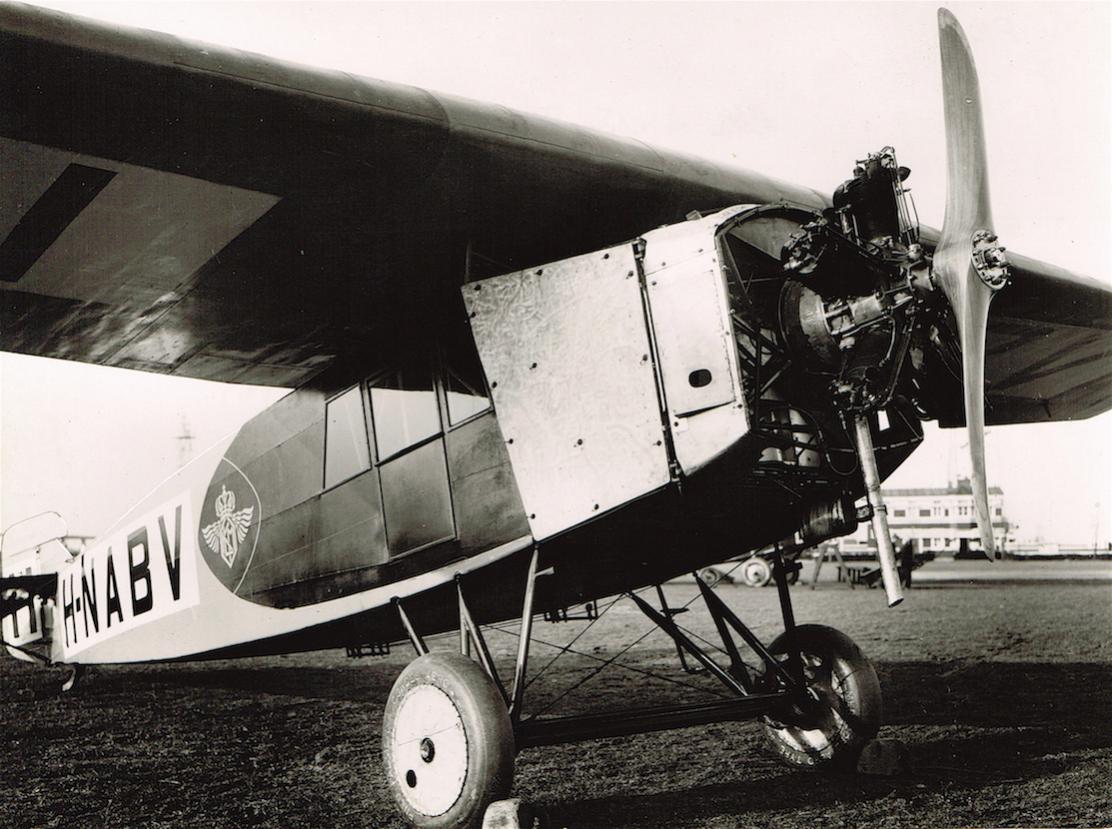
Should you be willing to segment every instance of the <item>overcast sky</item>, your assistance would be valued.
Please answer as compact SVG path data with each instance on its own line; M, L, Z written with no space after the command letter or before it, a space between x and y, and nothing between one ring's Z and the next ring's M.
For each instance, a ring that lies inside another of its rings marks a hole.
M77 14L503 104L748 167L829 192L850 174L854 159L890 143L912 173L910 184L923 222L941 225L945 164L934 4L911 3L565 4L145 3L43 3ZM1110 264L1110 5L1103 3L953 4L949 6L963 23L977 56L983 93L996 230L1007 247L1110 282ZM65 513L72 532L97 534L174 469L184 422L197 452L277 397L275 391L223 386L3 354L0 364L0 527L47 508ZM986 442L989 481L1002 487L1020 535L1090 543L1096 530L1105 542L1112 522L1112 415L1079 423L993 428ZM927 444L890 481L896 486L938 486L966 470L962 433L928 428Z

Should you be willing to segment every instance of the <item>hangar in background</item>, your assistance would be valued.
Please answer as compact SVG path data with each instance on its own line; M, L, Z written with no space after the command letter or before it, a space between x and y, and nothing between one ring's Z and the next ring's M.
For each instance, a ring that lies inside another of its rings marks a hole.
M974 509L972 488L969 478L959 478L945 487L923 488L884 488L884 492L892 534L902 541L915 540L919 552L932 552L938 555L953 555L981 548ZM1007 553L1016 545L1010 533L1014 528L1008 520L1004 508L1004 494L998 486L989 486L988 493L993 532L997 548ZM863 523L856 532L841 539L839 543L842 553L849 554L876 550L871 525Z

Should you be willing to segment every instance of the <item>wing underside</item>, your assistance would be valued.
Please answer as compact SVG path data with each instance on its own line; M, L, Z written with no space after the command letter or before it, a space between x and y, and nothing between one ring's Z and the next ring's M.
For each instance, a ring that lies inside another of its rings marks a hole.
M120 31L46 10L6 6L0 8L0 159L6 184L0 197L0 283L4 350L209 379L294 386L346 355L361 354L457 309L449 301L464 277L507 271L619 242L647 228L682 219L685 211L733 202L786 199L819 206L823 199L812 191L549 121L411 88L282 64L252 55L188 44L162 34Z
M990 312L986 362L987 400L986 423L992 424L1083 419L1112 408L1112 291L1109 287L1025 257L1012 255L1013 282L996 297Z
M535 117L407 87L300 67L147 32L123 31L42 9L0 5L0 171L0 350L231 382L294 387L339 361L366 358L385 343L419 332L445 314L457 314L459 283L600 249L685 216L734 204L785 201L816 209L830 202L813 190ZM1018 256L1015 281L993 304L987 366L990 423L1085 417L1111 407L1112 312L1110 288Z

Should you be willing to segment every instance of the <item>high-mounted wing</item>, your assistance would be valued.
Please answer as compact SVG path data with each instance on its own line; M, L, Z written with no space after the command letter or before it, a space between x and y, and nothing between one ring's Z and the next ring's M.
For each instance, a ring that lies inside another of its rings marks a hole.
M244 53L191 44L164 34L123 30L36 8L0 5L0 349L231 382L294 386L348 355L363 362L374 349L458 308L455 287L466 278L490 275L606 247L698 210L783 200L818 209L830 201L813 190L493 106L335 72L306 69ZM1013 255L1013 283L990 308L986 371L989 424L1084 417L1112 406L1109 378L1112 296L1107 286ZM960 388L955 397L955 423L961 421Z
M986 426L1084 419L1112 408L1112 286L1008 250L1009 284L993 298L989 311L985 361ZM939 420L945 428L965 425L959 388L939 411ZM923 228L922 240L931 249L938 241L938 230Z
M360 355L441 312L468 269L487 275L591 250L681 218L688 209L784 199L820 206L824 199L813 191L533 117L407 87L282 64L257 56L185 43L167 35L114 29L42 9L0 7L0 159L6 184L0 197L0 290L4 290L0 349L217 380L294 386L345 354Z
M1083 419L1112 408L1112 290L1109 286L1023 256L1009 253L1011 284L996 297L990 310L986 361L987 395L986 424L995 424Z

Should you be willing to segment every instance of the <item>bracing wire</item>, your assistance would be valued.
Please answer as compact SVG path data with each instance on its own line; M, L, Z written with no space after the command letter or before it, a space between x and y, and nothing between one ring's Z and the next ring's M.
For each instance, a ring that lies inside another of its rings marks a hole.
M607 659L592 657L601 661L600 665L594 670L575 682L551 700L542 708L532 713L527 721L531 721L550 710L561 701L598 675L610 665L616 665L623 668L629 668L629 666L615 662L659 629L655 624L640 636ZM685 609L702 596L701 591L697 591L688 601L681 605L679 609ZM692 687L696 687L680 681L658 676L650 672L642 671L642 673L661 679ZM743 562L738 561L733 567L726 571L726 575L732 574ZM548 667L567 651L563 651L555 656L546 667ZM614 606L621 597L617 597L606 609L608 610ZM653 588L650 586L634 592L639 593ZM698 690L716 693L699 687Z
M531 642L545 646L559 649L563 653L568 653L594 661L613 665L613 667L665 682L716 696L725 699L729 698L727 695L712 689L699 686L688 682L623 663L613 662L605 658L533 637ZM500 628L493 628L499 632L519 639L520 634L512 630Z

